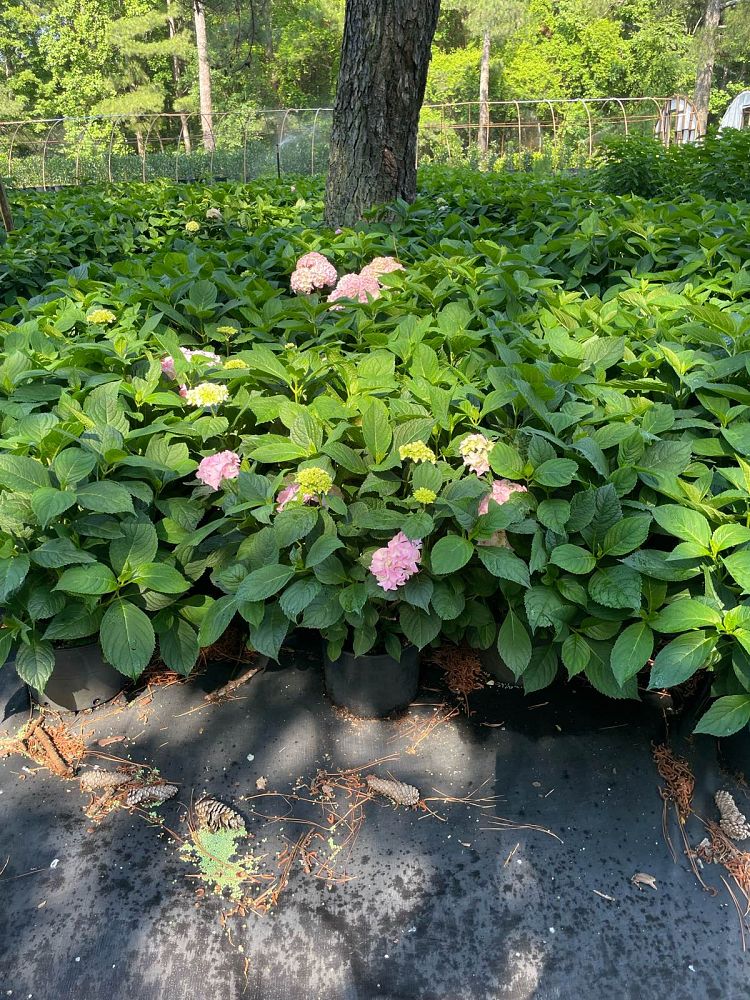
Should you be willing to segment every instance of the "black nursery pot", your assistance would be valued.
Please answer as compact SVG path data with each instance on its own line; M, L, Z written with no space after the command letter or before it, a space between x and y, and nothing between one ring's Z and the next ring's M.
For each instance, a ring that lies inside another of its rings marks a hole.
M110 700L122 691L127 679L118 671L104 660L99 645L94 643L82 646L58 648L55 652L55 666L43 693L33 690L33 697L42 706L72 711L78 711L93 708Z
M326 652L324 656L324 674L327 693L333 703L361 717L384 717L407 706L414 698L418 690L419 672L419 651L415 646L410 646L403 649L400 662L386 654L358 656L351 652L343 651L337 660L331 661Z

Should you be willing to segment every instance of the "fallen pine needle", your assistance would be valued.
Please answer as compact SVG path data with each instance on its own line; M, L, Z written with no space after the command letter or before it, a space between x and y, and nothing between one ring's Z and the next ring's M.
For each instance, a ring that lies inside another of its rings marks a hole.
M513 821L503 817L494 816L485 818L494 825L486 827L479 828L486 831L509 830L530 830L546 834L563 843L562 839L555 833L549 829L536 824L524 824Z
M505 861L502 867L506 867L510 862L518 849L520 845L519 841L511 851Z

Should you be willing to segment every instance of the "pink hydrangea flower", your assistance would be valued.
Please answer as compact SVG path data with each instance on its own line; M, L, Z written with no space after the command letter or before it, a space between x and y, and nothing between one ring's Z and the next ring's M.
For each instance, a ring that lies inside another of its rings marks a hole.
M381 287L375 275L353 274L342 275L335 288L328 297L328 302L333 303L342 298L352 299L364 303L368 303L368 297L375 299L381 295ZM333 308L343 308L338 305Z
M201 350L192 350L182 347L180 349L183 356L189 364L194 357L206 358L213 364L221 364L221 358L212 352ZM167 377L171 379L176 379L176 374L173 357L167 356L161 359L161 365L162 373Z
M385 591L394 591L407 582L409 578L418 572L421 555L422 540L412 541L400 532L389 541L387 545L376 550L371 559L370 570L375 577L380 587Z
M291 277L290 282L292 290L296 293L309 294L315 289L336 285L337 273L335 267L321 254L317 252L309 252L297 260L296 268Z
M200 463L195 476L203 483L217 490L224 480L236 478L239 474L240 468L240 458L238 454L227 450L204 458Z
M493 481L491 492L486 495L480 502L478 511L480 515L484 515L488 513L490 499L499 504L505 504L512 494L518 492L527 492L527 488L520 484L504 479Z
M381 274L386 274L398 270L404 270L403 265L392 256L384 256L375 258L361 270L360 275L363 276L378 278Z
M276 502L276 507L277 511L281 511L290 503L298 498L300 487L299 483L291 483L277 493ZM317 502L318 498L316 494L309 493L302 494L302 502L308 504Z
M479 432L468 436L462 440L459 446L459 451L465 465L479 477L490 471L489 456L495 444Z

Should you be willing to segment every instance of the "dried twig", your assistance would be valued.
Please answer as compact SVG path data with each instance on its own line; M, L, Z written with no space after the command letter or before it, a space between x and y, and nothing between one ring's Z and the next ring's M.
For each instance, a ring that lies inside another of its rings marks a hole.
M204 699L209 702L216 703L232 695L238 688L246 683L257 674L263 672L265 668L265 664L251 667L238 677L229 681L215 691L204 696Z

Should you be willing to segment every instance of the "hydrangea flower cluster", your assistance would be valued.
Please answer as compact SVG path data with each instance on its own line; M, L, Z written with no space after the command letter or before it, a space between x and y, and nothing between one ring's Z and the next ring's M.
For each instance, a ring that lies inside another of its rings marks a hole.
M192 350L183 347L179 348L185 360L189 363L195 358L204 358L216 365L221 365L221 358L212 352L201 350ZM172 356L166 356L161 361L161 366L162 372L167 378L176 379L176 373L174 364L174 360Z
M433 464L437 461L435 453L426 445L420 441L416 441L399 447L399 456L401 460L409 459L417 463L426 462Z
M419 503L427 505L432 503L437 499L437 494L431 489L421 487L414 490L412 496Z
M309 467L298 471L295 477L295 482L305 494L318 495L324 495L330 492L333 485L333 480L329 474L323 469L319 467Z
M462 440L459 446L459 451L466 466L478 476L485 474L490 471L489 456L495 444L482 434L478 433L467 436Z
M226 401L229 394L228 389L225 385L221 385L213 383L204 382L193 388L187 389L183 387L180 393L189 405L202 408L215 407Z
M378 278L380 275L390 273L397 270L404 270L403 265L392 256L375 257L369 264L362 268L359 275Z
M195 220L189 220L185 225L185 232L191 235L195 234L200 231L200 223Z
M247 367L247 363L238 358L230 358L223 363L224 369L243 369Z
M504 479L493 481L491 491L480 501L478 511L479 515L486 515L489 511L489 503L491 499L498 504L502 504L506 503L512 494L518 492L528 492L527 488L520 484Z
M292 290L296 293L308 294L317 289L335 285L337 280L337 273L335 268L321 253L311 252L304 255L298 260L290 282Z
M229 325L224 325L216 327L216 332L224 336L233 336L238 332L236 327Z
M295 482L288 485L278 492L276 499L276 507L277 511L282 511L290 503L299 499L304 503L312 503L315 499L314 494L303 494L301 498L298 497L300 491L300 485Z
M237 453L227 450L202 459L196 472L196 477L203 483L217 491L224 480L233 479L239 475L240 467L240 457Z
M385 591L394 591L405 584L419 569L422 541L418 540L413 541L407 538L404 532L400 532L389 541L387 545L376 550L373 554L370 566L370 571L376 579L380 587Z
M91 324L102 325L110 324L115 322L117 318L115 314L110 310L102 308L93 310L87 314L86 321Z
M210 207L205 214L205 218L208 220L222 220L222 215L221 210L217 207Z
M328 302L333 303L342 298L352 299L366 304L370 299L377 299L381 293L381 287L376 276L352 273L341 276L335 288L328 297ZM338 305L333 308L343 308Z

